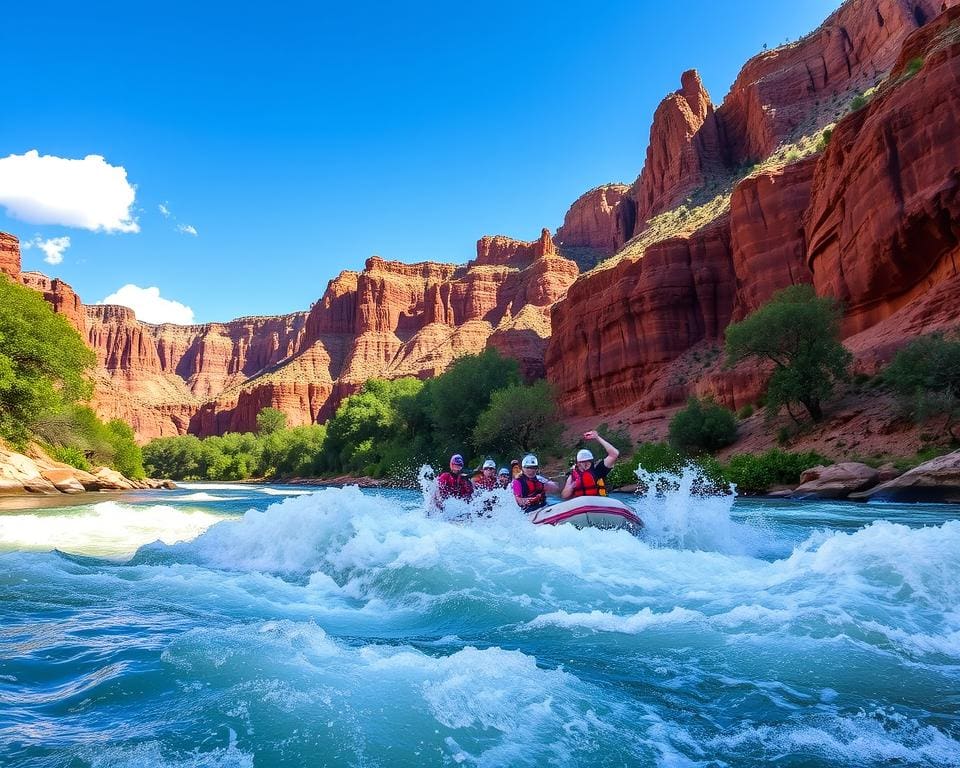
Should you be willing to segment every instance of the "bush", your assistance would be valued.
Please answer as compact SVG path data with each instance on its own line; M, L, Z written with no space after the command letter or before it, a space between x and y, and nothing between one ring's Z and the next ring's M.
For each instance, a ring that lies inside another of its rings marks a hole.
M831 297L817 298L812 286L803 284L789 287L775 294L771 301L738 323L730 324L726 330L727 365L733 365L745 359L754 358L772 363L775 369L769 380L766 393L767 408L774 415L784 406L796 421L790 406L797 404L803 406L815 422L823 418L822 404L833 392L837 384L846 379L851 356L839 341L840 321L840 306Z
M286 414L278 409L270 407L267 407L260 410L256 416L257 432L258 435L269 435L279 431L285 429L287 425L287 418Z
M772 485L795 485L799 483L800 474L806 469L818 465L832 463L817 452L791 453L776 449L772 449L762 454L742 454L732 457L724 471L725 479L736 486L740 493L765 493Z
M480 453L498 454L503 456L538 451L544 453L557 453L562 428L552 389L545 380L531 385L518 384L497 391L492 394L489 407L480 414L472 435L472 443Z
M685 454L695 454L714 451L731 444L736 438L737 430L735 417L731 411L715 403L710 399L700 400L691 396L686 408L676 413L670 423L669 430L669 443L675 449Z
M851 112L855 112L863 108L868 103L868 99L862 94L858 94L850 101L849 109Z
M643 443L638 448L632 459L633 464L646 472L658 474L663 473L679 473L685 461L682 455L665 443Z
M832 137L833 129L831 128L825 128L816 146L816 151L821 152L826 149Z
M738 419L743 420L751 417L754 413L754 408L752 404L748 404L743 406L737 411L736 415Z
M913 76L921 70L925 63L923 57L913 57L907 64L904 70L904 77L908 78Z
M56 460L74 467L81 470L89 472L92 468L90 463L82 451L75 447L71 446L51 446L49 453Z
M624 486L637 484L637 477L635 471L635 465L628 461L620 461L611 469L604 481L608 490L613 490Z
M918 424L935 415L946 415L945 428L954 440L960 439L955 431L954 422L960 414L960 341L948 339L941 334L933 334L914 340L897 353L882 375L884 381L897 396L905 413Z

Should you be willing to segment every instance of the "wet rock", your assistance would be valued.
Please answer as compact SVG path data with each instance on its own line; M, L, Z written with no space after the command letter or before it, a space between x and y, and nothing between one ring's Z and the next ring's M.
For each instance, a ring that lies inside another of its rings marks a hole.
M870 500L945 503L960 503L960 451L956 451L924 463L887 482L881 484L867 491L854 494L850 498Z

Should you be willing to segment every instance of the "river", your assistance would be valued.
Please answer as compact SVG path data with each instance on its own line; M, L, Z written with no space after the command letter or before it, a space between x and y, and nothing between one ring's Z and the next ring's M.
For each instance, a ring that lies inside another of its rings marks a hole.
M69 507L0 511L0 764L15 766L547 766L776 766L960 765L960 507L697 498L686 485L661 497L631 499L648 528L641 539L622 532L531 526L505 499L486 517L469 524L428 516L418 492L227 484L187 484L178 491L146 492Z

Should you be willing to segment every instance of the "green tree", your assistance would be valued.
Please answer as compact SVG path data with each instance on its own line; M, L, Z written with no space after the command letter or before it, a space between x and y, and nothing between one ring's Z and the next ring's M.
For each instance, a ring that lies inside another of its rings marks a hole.
M205 479L200 469L200 458L202 441L194 435L184 435L180 436L157 438L145 445L143 451L145 467L148 475L152 477L179 480L192 480Z
M675 414L669 425L669 443L676 450L686 454L697 454L703 452L712 452L731 444L736 440L737 429L735 416L732 412L709 399L701 400L691 396L686 407Z
M480 416L488 407L494 392L520 383L519 366L515 360L503 357L494 348L488 348L479 354L460 357L443 374L432 381L426 391L430 401L427 410L434 429L436 449L445 454L463 448L465 441L471 437Z
M497 453L504 456L535 451L549 453L556 452L562 430L552 389L546 381L539 381L531 385L516 384L493 392L487 409L480 414L472 435L472 442L478 451L485 453Z
M946 415L945 428L954 440L960 439L956 432L954 423L960 413L960 341L948 339L941 334L932 334L914 340L897 353L883 374L883 378L898 397L905 412L918 423L936 415Z
M112 450L112 458L109 465L130 479L141 479L146 477L144 465L142 448L136 443L133 430L130 426L121 420L115 419L108 422L105 426L106 436Z
M278 409L270 407L265 407L259 411L256 417L257 431L257 435L269 435L279 431L285 429L287 425L287 418L286 414Z
M818 298L810 285L795 285L776 293L771 301L738 323L731 324L726 331L726 349L728 366L749 358L772 362L774 370L767 385L766 404L771 413L777 413L782 406L796 419L791 409L794 404L801 404L815 422L823 417L823 401L830 397L838 383L846 379L851 356L839 341L841 311L837 302L829 297Z
M421 381L410 377L391 381L373 379L366 382L360 392L345 399L338 408L334 417L328 421L321 463L322 468L330 471L376 475L386 471L387 467L397 453L397 447L407 433L401 402L415 398L423 386Z
M78 333L62 316L55 313L38 292L13 283L4 276L0 276L0 434L20 444L26 439L41 416L74 402L87 399L92 394L92 386L86 375L95 362L95 355L84 344Z

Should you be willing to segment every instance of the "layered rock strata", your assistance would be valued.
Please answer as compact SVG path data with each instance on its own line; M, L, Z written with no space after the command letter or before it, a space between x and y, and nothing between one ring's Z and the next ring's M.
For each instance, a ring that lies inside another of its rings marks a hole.
M757 397L763 378L757 370L726 372L716 363L689 366L690 350L705 355L721 344L723 327L765 303L777 289L799 282L812 282L819 294L837 296L848 309L843 329L860 364L874 369L910 336L937 328L952 328L960 324L957 282L960 158L960 9L950 8L934 22L906 37L923 14L905 14L901 3L874 4L895 29L864 39L851 37L851 29L869 29L869 18L852 24L854 10L864 11L868 4L850 2L798 47L809 52L816 41L834 40L825 30L842 29L850 38L845 80L837 81L832 49L819 53L829 80L838 90L873 74L873 69L897 60L896 42L905 52L868 106L839 120L824 153L747 177L734 187L729 212L686 236L653 243L636 257L621 258L613 268L584 274L553 311L553 333L547 353L548 373L570 413L586 408L605 414L630 406L640 410L680 403L690 393L712 393L734 408ZM783 122L778 118L757 131L749 146L765 150ZM809 87L813 95L823 80L814 78ZM694 169L691 184L703 178Z

